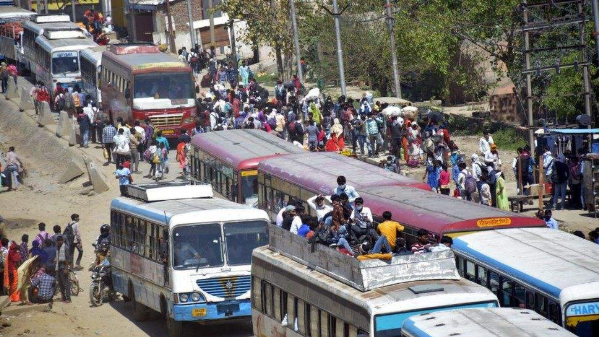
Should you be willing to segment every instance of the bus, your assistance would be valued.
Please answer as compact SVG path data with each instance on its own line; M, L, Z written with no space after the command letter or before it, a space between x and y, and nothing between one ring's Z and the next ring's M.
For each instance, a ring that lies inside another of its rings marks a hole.
M241 129L237 130L229 130L199 134L192 139L191 168L191 174L194 179L212 184L214 190L230 200L249 205L255 205L258 199L257 178L258 173L257 168L260 161L273 157L290 154L306 153L306 151L280 138L260 130L250 129Z
M84 38L90 35L87 33L76 24L70 21L69 15L38 15L25 23L23 29L23 64L26 70L33 73L35 69L35 59L37 50L36 41L37 37L43 35L45 30L49 29L53 31L50 39L65 38Z
M36 38L36 44L35 67L33 71L37 80L43 83L50 92L52 98L57 86L60 83L63 89L67 89L68 87L81 86L80 52L85 49L95 47L98 45L90 39L84 37L76 38L62 38L54 39L52 30L46 30L43 35Z
M502 306L521 307L534 310L543 316L581 337L599 336L599 245L562 231L545 228L521 228L489 231L457 237L452 247L456 255L458 269L465 278L485 286L498 296Z
M409 317L403 324L401 337L448 337L452 336L469 337L512 337L516 336L523 337L575 337L575 335L562 328L531 310L515 308L477 308L446 311Z
M107 46L98 46L88 49L82 50L80 54L81 74L81 83L82 81L81 89L87 94L100 106L102 101L100 87L101 65L102 54L107 48Z
M415 188L430 192L430 186L399 174L385 170L362 161L330 152L323 153L309 153L272 158L262 161L258 166L258 193L259 208L266 210L274 219L280 209L285 206L287 201L293 199L305 202L311 197L318 194L328 195L332 194L333 190L337 185L336 181L338 176L345 175L348 185L354 186L360 195L364 188L372 186L392 186L398 190L405 188Z
M382 186L374 186L357 190L364 201L364 205L370 208L375 221L382 222L382 213L388 211L392 213L393 219L405 226L404 236L409 246L417 241L417 233L419 229L427 229L435 241L439 241L444 234L454 238L462 235L476 232L507 228L526 228L531 227L546 228L545 222L542 220L455 198L412 188L402 188Z
M22 63L23 52L22 47L23 23L32 17L37 13L13 6L0 6L0 54L6 59L14 62L18 64Z
M306 239L272 225L270 229L269 245L254 249L252 261L252 320L254 335L258 337L298 336L343 337L393 337L400 336L402 324L409 317L425 313L464 308L493 308L498 306L497 297L483 287L458 276L451 251L402 256L396 256L390 261L373 260L361 261L343 254L327 246L316 244L313 249L306 243Z
M181 61L174 55L161 52L157 46L149 44L111 44L102 56L102 74L100 84L103 95L102 106L104 113L108 115L114 123L119 116L132 126L136 120L150 119L156 131L161 131L166 138L177 138L181 133L181 129L186 129L190 135L195 124L196 112L196 85L192 70L189 65Z
M211 323L223 323L250 319L251 250L268 242L268 218L265 212L229 201L213 198L211 187L207 185L162 184L129 185L125 196L114 199L111 204L111 254L110 259L114 288L133 304L133 319L144 320L152 310L165 316L170 336L181 336L183 332L183 322Z

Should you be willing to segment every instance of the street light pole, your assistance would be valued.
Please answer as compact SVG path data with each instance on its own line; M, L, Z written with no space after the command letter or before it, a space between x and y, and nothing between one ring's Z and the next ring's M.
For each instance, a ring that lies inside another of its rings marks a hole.
M389 31L390 45L391 52L392 58L392 63L394 80L395 94L397 98L401 98L402 96L400 83L400 79L398 67L397 53L395 43L395 38L394 29L395 21L393 17L392 10L392 6L390 0L386 0L387 23Z
M169 43L171 53L176 54L175 38L174 36L173 27L173 23L170 8L170 0L165 0L166 4L167 16L168 25Z
M598 0L591 0L592 4L593 13L594 29L593 35L594 35L596 42L596 46L598 58L599 61L599 7Z
M71 0L72 14L72 18L73 22L77 23L76 18L76 13L75 0Z
M333 0L333 13L334 17L335 29L337 48L337 53L339 72L341 90L341 94L346 97L346 87L344 71L343 55L342 48L340 28L339 15L340 15L337 0Z
M290 10L292 21L293 30L294 38L294 44L296 56L297 68L297 72L300 82L304 83L303 71L301 65L301 58L299 42L298 30L296 17L295 4L295 0L290 0Z
M186 0L188 15L190 34L190 41L191 39L190 51L194 49L196 43L197 43L194 25L193 24L193 17L191 7L191 0Z

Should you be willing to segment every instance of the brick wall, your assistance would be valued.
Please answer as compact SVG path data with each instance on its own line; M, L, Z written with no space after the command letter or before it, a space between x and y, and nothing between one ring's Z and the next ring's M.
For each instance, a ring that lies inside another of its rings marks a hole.
M175 23L176 31L189 31L188 21L188 17L187 4L185 0L178 0L170 2L171 15ZM192 2L191 3L192 16L194 21L201 20L202 18L202 0L188 0ZM162 5L159 12L166 21L166 6Z
M502 94L500 95L492 95L490 98L490 109L492 118L495 120L507 122L519 122L518 114L517 99L514 94Z

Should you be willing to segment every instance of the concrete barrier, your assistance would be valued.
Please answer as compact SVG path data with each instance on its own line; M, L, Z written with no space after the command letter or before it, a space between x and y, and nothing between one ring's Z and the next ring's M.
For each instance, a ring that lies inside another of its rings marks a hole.
M21 93L19 106L19 110L22 111L29 110L33 110L35 107L32 99L29 93L25 87L21 88Z
M53 116L49 106L48 102L41 102L40 107L40 112L38 116L38 124L41 126L51 125L56 123Z
M11 99L18 99L19 97L18 87L13 78L9 77L7 84L7 91L5 95L6 100Z
M93 187L94 192L98 194L109 190L109 186L106 182L106 178L97 168L94 162L90 161L87 157L84 156L84 161L86 164L89 180Z
M69 146L75 146L77 143L77 130L78 128L75 122L73 122L72 117L71 119L70 117L66 119L66 124L65 131L69 130L68 131L69 136L68 140Z
M66 167L66 169L63 174L59 177L58 182L60 184L64 184L77 178L81 176L85 173L77 164L74 157Z
M69 131L69 121L70 117L66 111L60 111L59 116L59 120L56 129L56 133L55 131L56 136L60 138L65 133Z

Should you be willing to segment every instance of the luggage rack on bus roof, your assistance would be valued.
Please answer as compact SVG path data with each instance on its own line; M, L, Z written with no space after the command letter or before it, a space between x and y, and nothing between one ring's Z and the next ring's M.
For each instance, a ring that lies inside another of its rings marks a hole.
M188 182L181 182L171 181L169 182L163 182L140 184L133 184L127 185L125 196L144 201L149 202L186 199L209 198L213 198L213 193L211 185L207 184L191 184Z
M377 259L361 261L341 253L325 245L317 244L313 246L304 238L291 233L272 224L269 228L269 248L283 255L361 291L367 291L386 286L407 282L431 280L459 280L460 277L455 264L455 256L451 250L419 254L394 256L389 262Z

